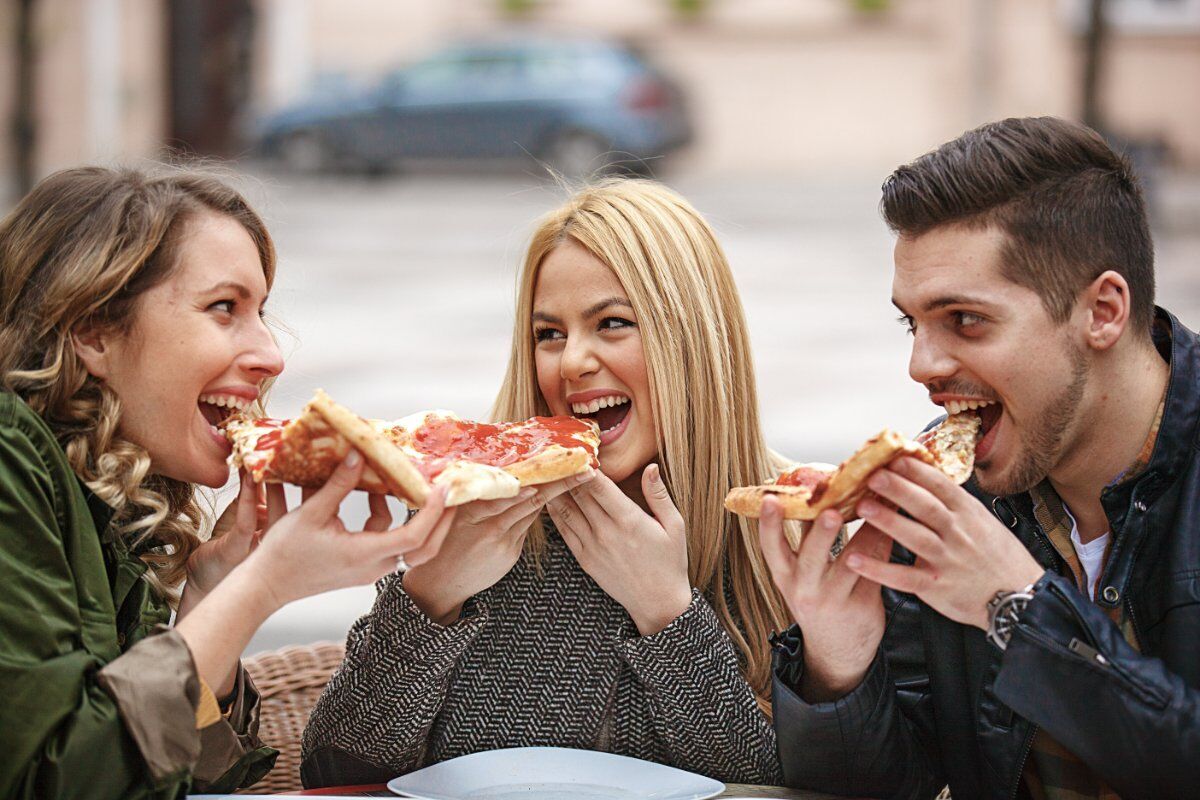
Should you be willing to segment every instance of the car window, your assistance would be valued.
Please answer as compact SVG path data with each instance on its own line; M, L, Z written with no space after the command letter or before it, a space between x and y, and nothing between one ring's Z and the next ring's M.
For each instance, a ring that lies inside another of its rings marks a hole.
M406 90L415 97L436 97L451 93L459 93L465 91L486 91L489 85L509 83L517 79L520 67L519 62L515 57L504 55L482 55L432 60L417 64L407 71L405 81Z

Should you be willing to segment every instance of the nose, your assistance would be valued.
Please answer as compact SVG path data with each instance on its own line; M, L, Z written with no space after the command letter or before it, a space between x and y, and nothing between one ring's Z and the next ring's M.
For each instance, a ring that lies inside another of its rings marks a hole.
M935 336L918 329L914 335L909 365L909 374L914 381L926 385L952 377L958 368L958 363L948 351L940 345Z
M248 342L242 358L242 367L248 372L252 373L258 380L278 376L284 368L284 359L274 337L265 322L259 321L255 328L252 340Z
M560 362L560 373L562 378L567 381L575 381L599 369L599 361L596 356L589 337L576 335L567 337Z

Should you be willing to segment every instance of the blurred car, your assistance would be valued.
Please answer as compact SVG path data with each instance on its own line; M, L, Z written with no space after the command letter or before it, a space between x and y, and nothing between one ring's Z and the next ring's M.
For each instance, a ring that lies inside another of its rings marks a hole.
M265 119L260 126L258 146L263 154L280 158L292 169L310 171L344 168L383 170L407 159L507 159L533 156L569 177L583 175L619 163L635 171L645 171L656 160L687 143L693 134L682 90L631 48L606 41L528 39L499 43L466 43L453 46L409 67L392 72L370 90L309 99Z

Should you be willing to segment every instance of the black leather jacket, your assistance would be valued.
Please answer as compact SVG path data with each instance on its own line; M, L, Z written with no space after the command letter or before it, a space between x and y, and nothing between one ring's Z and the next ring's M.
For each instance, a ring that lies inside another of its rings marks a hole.
M1157 313L1171 324L1171 374L1160 431L1149 467L1138 478L1104 490L1101 498L1115 539L1093 603L1062 576L1065 567L1035 520L1028 494L996 499L981 494L1046 569L1004 653L986 641L982 630L952 622L908 595L888 594L888 628L879 654L859 688L837 702L809 705L796 692L803 667L803 643L796 626L775 640L774 717L782 766L787 785L852 795L897 798L931 798L948 782L954 798L1013 798L1025 792L1021 774L1038 726L1081 758L1123 798L1200 798L1200 339L1161 308ZM1121 602L1127 605L1142 653L1131 648L1103 610Z

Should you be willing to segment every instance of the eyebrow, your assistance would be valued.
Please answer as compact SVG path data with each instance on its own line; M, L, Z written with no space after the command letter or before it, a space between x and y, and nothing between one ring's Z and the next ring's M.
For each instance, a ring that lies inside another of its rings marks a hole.
M987 306L991 304L985 299L968 295L947 295L931 299L924 304L921 310L927 313L949 306L963 305ZM894 306L903 313L908 313L894 296L891 301Z
M632 304L626 299L614 296L602 300L594 304L584 311L583 315L585 319L593 317L608 308L614 306L624 307L632 310ZM534 311L531 316L534 321L542 321L554 324L562 324L559 318L541 311Z
M240 283L233 281L222 281L210 287L203 294L213 294L221 291L232 290L236 292L244 301L251 297L251 292L247 287Z

